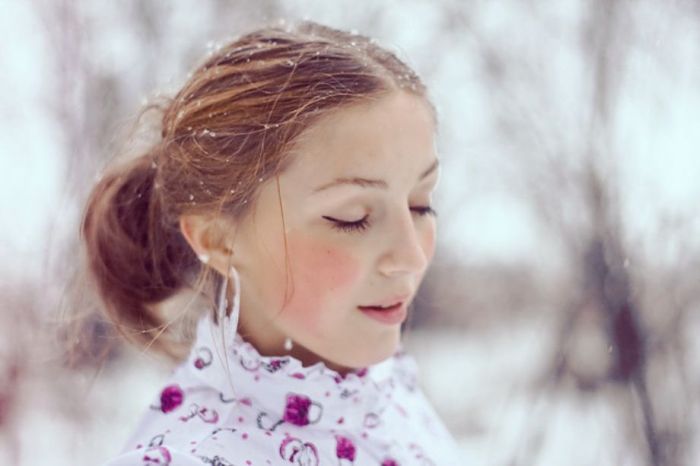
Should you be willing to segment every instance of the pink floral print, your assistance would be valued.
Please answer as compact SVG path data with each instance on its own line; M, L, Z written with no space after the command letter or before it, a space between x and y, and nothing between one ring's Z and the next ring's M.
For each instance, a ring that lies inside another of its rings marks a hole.
M170 464L172 460L172 456L167 448L162 446L158 446L156 447L152 447L145 451L142 459L145 465L159 465L166 466Z
M105 466L272 466L285 464L299 466L418 466L435 465L446 466L469 465L460 455L454 441L416 384L416 363L402 351L375 365L349 372L344 377L320 363L305 368L300 361L289 356L263 356L238 334L229 336L231 341L221 341L222 332L208 316L200 321L194 346L187 360L177 367L157 396L158 400L145 414L122 454Z
M356 448L353 442L348 438L340 435L336 435L336 454L339 459L345 459L351 462L354 462L356 453Z
M163 413L168 413L174 410L181 405L184 399L184 392L178 384L174 384L165 387L162 391L160 397L160 408Z
M309 418L310 408L316 405L319 409L319 417L322 409L319 405L306 396L294 394L288 394L283 419L285 421L298 426L304 426L319 419L317 418L310 420Z
M312 443L303 441L287 435L280 445L279 450L280 456L285 460L290 463L301 466L317 466L319 463L318 452L316 446Z
M212 363L213 357L210 349L206 347L201 347L196 350L196 357L194 361L194 365L197 369L201 370L208 366Z

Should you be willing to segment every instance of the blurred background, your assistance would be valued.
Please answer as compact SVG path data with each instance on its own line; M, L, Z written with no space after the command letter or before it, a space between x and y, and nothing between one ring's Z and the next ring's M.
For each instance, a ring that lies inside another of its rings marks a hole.
M700 73L700 3L691 0L425 1L281 1L170 0L166 1L0 0L0 320L0 464L95 465L116 454L171 367L164 361L124 346L106 347L116 339L106 323L94 317L85 352L70 360L62 349L67 318L61 303L75 302L79 220L84 201L100 170L121 149L143 105L178 90L193 67L220 44L264 22L305 18L372 36L412 65L428 84L441 121L439 143L442 170L435 205L438 215L438 250L419 293L404 343L420 364L422 385L464 451L464 465L643 465L700 465Z

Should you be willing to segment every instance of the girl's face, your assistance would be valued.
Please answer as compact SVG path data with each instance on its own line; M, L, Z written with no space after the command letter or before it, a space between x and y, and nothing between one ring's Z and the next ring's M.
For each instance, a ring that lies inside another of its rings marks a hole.
M397 349L400 337L401 310L397 321L386 322L362 311L359 307L403 301L404 308L411 302L434 254L436 227L435 219L430 210L431 195L438 178L434 120L426 102L419 97L397 91L378 100L342 109L324 118L307 130L294 148L292 163L279 177L279 195L275 179L265 181L249 218L239 225L233 239L234 259L241 282L241 308L239 332L263 354L282 354L284 338L290 336L295 343L291 353L306 365L321 361L341 372L379 362L391 356Z

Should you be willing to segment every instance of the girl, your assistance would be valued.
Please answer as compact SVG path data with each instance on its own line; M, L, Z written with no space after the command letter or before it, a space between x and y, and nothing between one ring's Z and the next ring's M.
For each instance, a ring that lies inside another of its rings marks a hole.
M113 466L158 465L459 465L456 444L418 386L415 361L401 349L401 325L434 253L436 224L429 200L438 178L438 160L435 148L436 116L421 80L403 62L368 38L305 21L288 28L270 27L245 34L210 57L167 105L162 118L162 138L148 153L105 174L90 195L82 225L90 270L107 312L124 336L175 358L185 357L150 406L121 455L106 464ZM194 342L183 348L165 311L166 300L188 290L196 290L200 304L184 306L180 314L197 321Z

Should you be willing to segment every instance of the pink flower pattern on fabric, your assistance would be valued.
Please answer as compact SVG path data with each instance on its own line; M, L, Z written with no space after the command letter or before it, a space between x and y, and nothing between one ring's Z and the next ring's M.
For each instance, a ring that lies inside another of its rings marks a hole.
M181 405L184 399L184 392L179 385L173 384L165 387L162 391L160 397L160 408L163 413L167 413L172 411Z
M313 406L317 406L321 411L320 405L314 402L307 396L295 394L288 394L287 397L283 420L292 424L299 426L304 426L317 421L320 416L320 410L318 416L310 420L310 410Z
M336 454L339 459L345 459L354 462L356 453L356 448L353 442L348 438L340 435L336 435Z
M167 448L162 446L156 446L149 449L145 451L142 459L145 465L159 465L166 466L170 464L172 460L172 456Z
M280 456L288 462L300 466L317 466L319 463L318 452L316 446L312 443L303 441L287 435L280 445L279 450Z
M304 367L300 361L288 356L262 356L238 334L224 349L214 337L222 334L209 319L202 319L190 356L174 372L159 394L159 403L147 411L123 454L106 466L194 466L202 464L213 466L245 465L344 466L460 466L470 464L461 458L453 439L415 383L415 362L401 352L379 364L341 375L322 364Z

